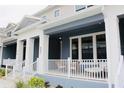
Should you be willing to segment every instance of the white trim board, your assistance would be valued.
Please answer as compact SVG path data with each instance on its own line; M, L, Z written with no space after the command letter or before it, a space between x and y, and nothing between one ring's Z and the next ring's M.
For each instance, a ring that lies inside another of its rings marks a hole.
M88 34L79 35L70 37L69 39L73 39L82 37L86 37L96 35L105 34L105 31L99 31L101 32L96 32Z

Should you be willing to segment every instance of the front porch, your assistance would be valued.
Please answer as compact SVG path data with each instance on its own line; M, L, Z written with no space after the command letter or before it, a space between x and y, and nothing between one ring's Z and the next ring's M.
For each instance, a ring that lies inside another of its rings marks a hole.
M108 79L108 72L107 61L106 46L105 29L104 22L100 22L93 25L88 26L84 27L81 27L77 29L70 30L65 32L55 33L49 34L49 54L48 65L48 69L47 73L51 75L57 75L70 77L75 78L79 78L88 80L107 81Z

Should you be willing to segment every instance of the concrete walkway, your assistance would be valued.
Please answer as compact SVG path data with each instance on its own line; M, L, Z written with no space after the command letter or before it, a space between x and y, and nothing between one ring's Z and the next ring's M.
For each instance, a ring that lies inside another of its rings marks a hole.
M9 73L6 79L6 77L0 78L0 88L16 88L16 82L20 80L22 79L18 77L21 77L20 74L16 73L16 75L14 79L11 72L10 75Z
M8 79L4 78L1 78L3 79L0 79L0 88L15 88L16 87L15 82L14 80L10 79L6 78Z
M32 76L33 75L27 74L23 77L22 78L22 73L20 73L16 72L15 75L14 79L11 72L7 77L8 78L2 77L4 78L0 78L0 88L16 88L16 82L20 80L23 80L25 82L29 80Z

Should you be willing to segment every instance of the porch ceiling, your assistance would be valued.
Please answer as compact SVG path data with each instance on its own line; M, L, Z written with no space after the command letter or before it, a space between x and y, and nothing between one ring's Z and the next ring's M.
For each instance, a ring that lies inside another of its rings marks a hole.
M89 26L103 22L104 22L104 19L103 14L97 14L99 15L90 16L92 17L87 17L87 18L75 21L62 25L57 26L46 30L43 32L46 34L53 34L63 32L72 30L85 27Z

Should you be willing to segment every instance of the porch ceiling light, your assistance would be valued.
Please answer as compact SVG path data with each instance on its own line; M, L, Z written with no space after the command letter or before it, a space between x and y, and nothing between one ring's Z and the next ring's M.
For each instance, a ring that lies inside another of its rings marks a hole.
M60 42L62 39L62 37L59 37Z
M97 23L100 24L102 24L102 22Z

